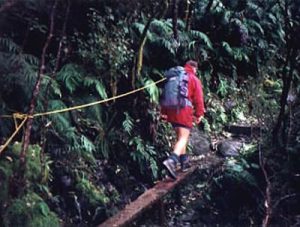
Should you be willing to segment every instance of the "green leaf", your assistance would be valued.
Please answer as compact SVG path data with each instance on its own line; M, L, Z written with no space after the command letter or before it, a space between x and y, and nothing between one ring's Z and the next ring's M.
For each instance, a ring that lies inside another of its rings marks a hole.
M149 94L150 100L151 102L158 103L159 99L159 90L157 86L152 79L144 79L144 86L149 86L146 89L147 93Z
M105 87L101 81L95 78L91 77L85 77L83 81L84 86L88 87L95 86L95 88L97 92L102 99L106 99L107 97L107 95Z
M258 30L261 34L262 35L264 35L264 31L262 27L259 23L254 20L247 20L247 25L254 28L254 29Z
M100 81L97 81L96 85L96 89L101 98L105 99L107 98L107 94L104 86Z
M204 33L199 31L193 30L191 30L190 33L192 37L192 38L196 38L199 39L204 42L206 46L210 49L213 49L212 43L208 36Z
M95 146L94 145L86 136L82 135L81 136L81 142L82 148L86 151L90 153L95 150Z
M126 112L124 113L126 118L125 119L122 124L123 125L123 129L126 131L124 132L127 132L130 136L134 125L133 120L129 115L128 112Z
M255 169L260 169L260 166L254 163L253 163L249 165L251 166L251 167Z
M222 44L222 46L228 54L232 56L233 55L233 51L229 44L227 42L223 41Z
M76 89L82 83L83 79L83 71L80 67L80 66L73 64L67 64L61 69L57 75L57 79L60 81L64 82L64 86L67 88L70 93L73 93Z
M49 210L48 206L44 203L39 203L39 205L38 205L42 214L45 216L47 216L49 214Z

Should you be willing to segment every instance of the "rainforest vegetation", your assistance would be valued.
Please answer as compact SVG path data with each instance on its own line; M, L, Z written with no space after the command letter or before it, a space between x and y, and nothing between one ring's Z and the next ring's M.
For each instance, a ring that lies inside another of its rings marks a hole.
M183 195L197 191L202 193L202 198L192 202L197 205L198 218L205 219L214 216L205 226L300 226L300 102L299 98L300 88L300 0L85 0L0 0L0 216L0 226L44 226L97 226L164 177L164 172L161 164L171 150L173 135L171 126L160 120L159 105L162 83L153 83L163 78L164 71L175 65L183 65L186 60L193 59L199 63L198 75L202 82L205 96L206 113L202 122L197 128L209 138L219 138L224 135L226 125L242 124L260 129L257 137L235 157L225 157L220 171L214 170L209 184L205 184L205 173L199 173L190 181L191 185L182 191ZM143 87L138 91L122 97L118 96Z

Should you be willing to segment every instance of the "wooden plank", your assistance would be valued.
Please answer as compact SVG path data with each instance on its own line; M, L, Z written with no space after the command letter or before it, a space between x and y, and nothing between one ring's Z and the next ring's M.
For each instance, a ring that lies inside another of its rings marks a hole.
M178 173L176 181L169 178L159 182L152 188L148 190L138 197L136 200L125 206L125 208L118 213L101 224L97 227L122 227L130 225L135 219L147 209L151 207L155 203L157 202L163 197L171 191L178 185L181 183L190 175L197 169L197 166L193 166L187 170L189 171Z

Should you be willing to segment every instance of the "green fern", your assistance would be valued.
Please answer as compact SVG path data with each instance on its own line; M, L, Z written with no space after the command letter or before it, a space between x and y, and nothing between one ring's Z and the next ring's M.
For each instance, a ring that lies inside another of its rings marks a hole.
M57 80L61 81L68 91L72 94L80 85L83 81L83 70L77 65L71 64L67 64L58 72L57 76Z
M174 46L172 41L168 39L162 39L156 42L160 42L163 47L167 50L168 50L171 55L175 56L176 53L175 52Z
M144 29L145 25L142 23L135 22L134 24L133 22L132 28L138 32L138 35L141 35Z
M91 153L95 150L95 146L86 136L82 135L80 137L81 147L86 151L90 153Z
M172 38L173 34L171 21L165 20L153 20L150 26L149 30L147 34L148 42L153 44L153 45L162 47L168 51L171 55L175 56L174 40ZM144 24L135 23L133 26L134 29L137 30L139 36L142 32L144 28ZM147 56L147 48L145 48L144 53L145 56Z
M56 80L52 78L47 75L45 75L41 83L42 85L42 93L46 94L46 89L49 85L50 93L49 91L50 97L57 97L57 95L60 99L62 97L62 93L60 85L57 80Z
M136 162L139 164L140 169L141 173L147 172L148 170L147 166L150 166L150 169L153 177L156 178L158 173L158 167L154 157L156 154L155 150L153 146L148 144L139 136L135 136L129 141L129 145L133 147L133 151L130 154L131 158Z
M15 79L18 84L22 85L22 88L27 91L27 90L31 91L36 81L39 62L39 59L32 55L27 54L22 52L20 47L9 38L0 38L0 67L3 73L10 74L9 80L7 77L7 83L14 83L13 79ZM4 76L1 80L6 80Z
M79 143L76 141L79 141L78 137L77 137L75 128L72 127L71 120L69 114L70 113L61 113L57 114L54 114L50 115L50 117L52 124L52 128L60 137L65 139L68 143L74 146ZM60 100L49 100L49 105L48 109L51 110L58 110L66 108L66 105ZM77 146L80 147L80 145Z
M222 44L222 46L229 56L232 56L235 60L239 61L246 60L244 61L249 62L249 58L242 48L234 48L230 46L228 42L223 41Z
M255 33L255 31L260 31L258 32L262 35L264 35L265 31L264 33L264 30L260 24L254 20L249 20L251 19L247 20L246 19L246 24L248 29L253 29L252 33Z
M94 86L97 92L102 99L106 99L108 97L106 92L105 87L102 82L94 78L89 77L85 77L83 81L83 85L88 88L89 87Z
M157 86L155 85L149 86L148 85L152 84L155 82L151 79L146 79L145 77L144 82L144 86L148 86L146 89L146 90L149 95L151 103L152 102L157 104L159 101L159 90Z
M204 42L204 43L209 49L213 49L213 46L211 41L208 36L204 33L199 31L193 30L192 29L189 33L192 39L198 39L203 42Z
M100 123L101 128L99 134L96 138L95 140L96 148L96 152L106 159L108 159L112 150L111 149L111 145L113 141L118 139L116 131L114 127L114 123L117 115L117 112L113 112L112 114L108 112L105 112L102 117L101 124Z
M123 128L126 133L128 133L128 135L132 135L131 134L134 124L133 119L129 116L128 112L123 113L125 114L125 119L122 124Z
M172 35L172 23L169 21L163 20L159 20L155 19L157 20L153 20L150 26L150 28L149 30L153 33L154 33L159 37L165 37L170 36L171 33Z
M0 37L0 50L3 51L10 53L12 53L16 54L21 52L21 48L9 38L4 38Z

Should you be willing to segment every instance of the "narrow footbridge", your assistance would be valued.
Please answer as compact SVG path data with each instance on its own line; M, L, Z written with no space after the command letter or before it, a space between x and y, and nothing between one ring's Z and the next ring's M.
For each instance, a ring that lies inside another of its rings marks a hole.
M163 197L169 193L178 185L184 182L184 180L188 178L191 174L193 174L198 167L197 165L193 165L188 171L178 173L177 180L175 181L169 178L159 182L152 188L146 191L141 195L134 201L129 204L122 210L114 216L110 218L103 223L97 227L119 227L128 226L140 215L145 211L150 208L156 203L160 202Z

